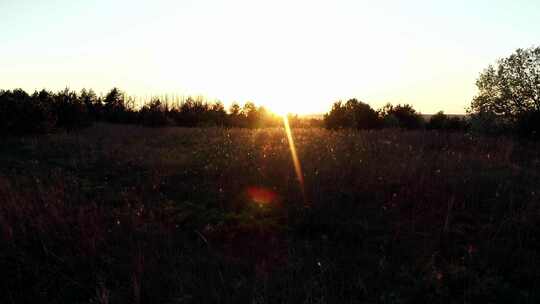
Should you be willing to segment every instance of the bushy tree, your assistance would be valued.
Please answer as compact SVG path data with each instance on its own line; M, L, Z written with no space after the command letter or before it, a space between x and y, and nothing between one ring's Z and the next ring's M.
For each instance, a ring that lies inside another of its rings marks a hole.
M345 107L352 125L354 127L358 129L372 129L380 127L380 120L378 115L376 111L371 108L368 104L361 102L356 99L351 99L346 102Z
M382 124L376 111L371 108L368 104L361 102L356 99L350 99L344 104L340 101L334 103L330 112L324 116L325 126L330 129L346 128L367 129L372 129L377 128Z
M448 116L444 114L444 112L443 111L439 111L431 117L429 121L426 125L427 130L428 129L444 129L446 124L448 120Z
M532 135L540 128L540 121L530 119L539 115L534 112L540 112L540 47L525 49L518 49L513 54L506 58L499 59L495 65L491 65L482 72L476 82L478 93L472 101L470 109L475 125L484 128L483 131L489 131L498 130L502 132L507 131L517 131L527 136Z
M386 127L395 127L405 129L415 129L422 128L424 122L422 117L411 105L407 104L402 105L400 104L394 106L390 104L386 104L379 112L381 117L382 117Z
M352 127L348 119L348 115L342 101L338 101L333 103L332 107L329 113L324 114L324 120L326 128L331 129L339 129L343 128Z

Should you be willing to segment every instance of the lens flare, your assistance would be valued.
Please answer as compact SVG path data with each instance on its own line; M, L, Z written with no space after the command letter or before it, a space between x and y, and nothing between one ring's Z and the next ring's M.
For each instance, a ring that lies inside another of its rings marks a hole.
M276 201L277 195L272 191L268 189L261 187L250 187L247 189L247 193L250 199L254 202L260 205L265 205L273 202Z
M299 182L303 198L306 205L307 201L304 188L304 179L300 162L297 153L292 133L287 116L288 115L283 115L284 128L286 133L293 162L296 175Z

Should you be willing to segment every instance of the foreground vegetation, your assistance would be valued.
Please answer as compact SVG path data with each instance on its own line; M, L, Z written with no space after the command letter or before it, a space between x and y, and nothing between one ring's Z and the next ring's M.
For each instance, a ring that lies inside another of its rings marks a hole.
M284 129L163 128L157 129L120 125L97 124L78 133L60 133L39 137L8 138L0 143L0 273L0 303L320 303L538 303L540 299L539 243L540 227L540 168L539 147L503 138L482 138L460 133L438 133L434 131L329 131L315 128L293 130L304 177L304 192L295 174Z

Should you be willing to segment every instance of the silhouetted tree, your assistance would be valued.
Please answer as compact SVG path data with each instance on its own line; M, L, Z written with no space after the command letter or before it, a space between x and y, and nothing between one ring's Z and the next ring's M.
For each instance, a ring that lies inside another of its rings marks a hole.
M210 113L209 121L211 125L221 126L225 126L227 123L227 114L225 110L224 105L219 101L212 104L209 109Z
M428 129L444 129L446 124L448 120L448 116L444 114L444 112L443 111L439 111L431 117L429 121L426 125L427 130Z
M243 113L241 108L238 103L234 102L230 105L229 112L229 123L228 121L229 126L240 127L245 127L247 123L245 115Z
M142 125L153 127L165 126L170 124L170 121L168 117L168 110L166 106L162 104L159 99L154 99L149 103L143 106L139 112L139 120Z
M374 129L380 127L380 120L378 115L376 111L371 108L367 103L360 102L356 99L349 99L345 105L346 110L349 116L353 126L358 129Z
M326 128L331 129L336 129L352 127L348 118L349 117L346 111L346 109L343 105L341 101L336 101L332 106L332 108L329 113L324 114L324 120Z
M259 120L259 116L256 105L252 102L246 102L243 107L242 112L245 115L246 119L246 125L250 127L256 127L257 121Z
M401 105L399 104L395 106L388 104L382 108L379 112L384 121L385 127L396 127L406 129L417 129L423 127L423 120L421 116L411 105L407 104Z
M54 105L53 103L54 112L57 117L57 122L55 126L69 130L79 129L90 125L93 121L89 116L86 106L77 95L77 93L67 88L54 95Z
M86 107L89 115L92 120L97 121L102 120L103 106L101 98L98 97L95 92L91 88L90 90L82 89L80 96L81 100Z
M490 131L497 130L502 132L514 130L528 137L527 133L532 136L540 129L540 122L531 119L538 116L533 112L540 112L540 47L525 49L517 49L513 54L506 58L499 59L495 65L491 65L482 72L476 83L479 92L472 101L470 111L473 117L475 128L484 128L479 131ZM525 129L529 128L530 132Z
M368 104L361 102L356 99L350 99L344 104L340 101L334 103L330 112L325 115L324 119L326 127L330 129L346 128L367 129L372 129L380 127L381 123L380 119L376 111L371 108Z
M119 123L124 123L128 120L126 115L127 109L126 104L125 97L124 93L117 88L113 88L105 97L103 101L104 102L103 111L103 116L104 120L108 122Z
M24 90L0 91L0 134L5 135L26 134L47 132L57 129L73 130L85 127L96 121L101 121L115 123L136 123L151 127L166 126L174 122L178 126L190 127L209 126L229 126L258 128L281 125L281 120L263 107L257 107L253 102L247 102L242 109L237 103L231 105L230 115L226 112L223 104L218 101L209 103L202 97L189 97L184 101L176 104L171 108L167 102L157 98L144 105L137 112L134 105L134 99L126 95L117 88L113 88L104 98L98 97L94 91L83 89L80 94L66 89L54 94L45 90L35 92L31 97Z
M56 118L51 108L53 100L49 92L45 91L37 92L30 96L22 89L17 89L12 91L0 91L0 134L7 135L18 135L36 133L45 133L51 131L56 123Z
M178 115L176 120L178 125L190 127L194 127L202 125L207 118L208 106L203 100L202 98L195 99L189 96L186 101L181 104Z

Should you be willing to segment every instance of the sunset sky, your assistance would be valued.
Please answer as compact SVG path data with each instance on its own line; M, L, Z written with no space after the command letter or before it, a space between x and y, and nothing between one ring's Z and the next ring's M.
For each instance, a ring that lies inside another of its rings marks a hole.
M308 113L326 112L334 100L356 97L377 108L387 102L412 104L424 114L443 110L448 113L462 113L475 93L475 79L486 66L516 49L538 45L540 41L540 5L537 0L491 1L456 0L452 1L376 1L342 0L322 1L258 1L250 0L136 1L0 0L0 89L22 88L28 90L46 88L55 90L67 87L78 90L85 87L104 93L115 85L132 95L165 94L201 94L226 102L251 100L277 111Z

